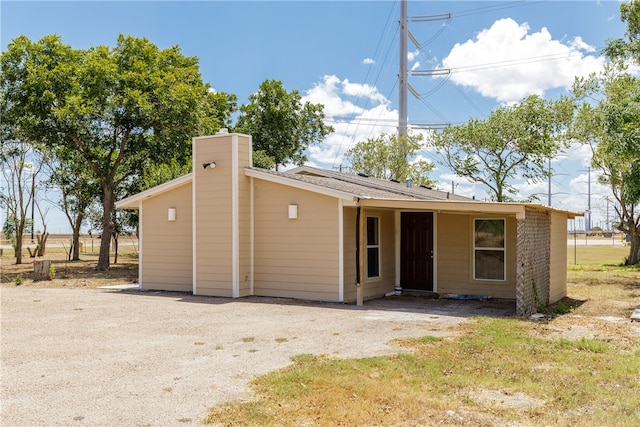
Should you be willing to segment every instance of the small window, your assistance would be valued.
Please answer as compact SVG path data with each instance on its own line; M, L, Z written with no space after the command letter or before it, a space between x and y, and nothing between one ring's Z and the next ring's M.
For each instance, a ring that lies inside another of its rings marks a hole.
M506 276L505 249L505 219L474 219L474 279L479 280L487 280L504 281Z
M370 278L380 277L380 255L379 232L379 217L367 217L366 222L367 228L366 233L367 243L366 241L367 249L367 277Z

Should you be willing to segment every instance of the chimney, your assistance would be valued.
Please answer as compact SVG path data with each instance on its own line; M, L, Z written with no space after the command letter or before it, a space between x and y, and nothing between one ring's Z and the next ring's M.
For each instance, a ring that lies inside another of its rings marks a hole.
M412 186L412 182L411 178L407 178L406 180L406 184L407 188L411 188Z

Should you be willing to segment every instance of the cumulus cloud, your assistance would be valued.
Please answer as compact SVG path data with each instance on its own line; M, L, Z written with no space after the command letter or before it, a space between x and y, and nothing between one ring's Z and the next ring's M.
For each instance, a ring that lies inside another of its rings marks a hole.
M379 92L377 88L371 85L352 82L347 79L341 79L334 75L326 75L310 89L303 98L303 102L307 101L317 104L323 104L326 120L335 130L322 144L311 146L308 151L309 165L324 167L339 167L343 162L344 153L356 143L377 136L382 133L390 133L395 132L398 119L397 110L390 109L391 101Z
M375 60L371 58L365 58L362 62L362 64L366 65L370 65L375 64Z
M490 28L482 30L473 40L455 44L453 48L443 60L441 68L452 69L450 79L453 83L474 88L482 95L504 103L516 102L531 94L543 95L546 90L571 87L575 76L584 76L602 69L604 58L584 54L596 50L577 37L566 43L553 39L547 28L542 28L537 32L530 33L530 29L527 23L519 24L511 18L495 21Z

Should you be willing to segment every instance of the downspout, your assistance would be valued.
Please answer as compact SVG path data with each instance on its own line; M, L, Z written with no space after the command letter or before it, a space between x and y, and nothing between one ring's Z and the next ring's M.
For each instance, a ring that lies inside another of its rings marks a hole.
M362 210L359 197L357 200L356 217L356 284L356 306L363 306L363 289L362 285L361 262L361 255L362 251L361 246L361 208Z

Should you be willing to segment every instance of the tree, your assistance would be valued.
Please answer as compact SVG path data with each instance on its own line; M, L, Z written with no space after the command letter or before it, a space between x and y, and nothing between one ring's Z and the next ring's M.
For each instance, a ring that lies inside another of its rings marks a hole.
M6 103L6 120L18 124L32 140L40 140L53 147L63 147L81 155L92 178L98 182L102 191L102 233L108 236L113 232L112 215L116 194L121 187L142 176L146 168L173 158L182 161L190 156L190 139L198 130L208 127L203 121L220 97L209 95L209 87L203 83L199 71L197 58L184 56L177 46L161 50L145 38L119 36L115 47L99 46L85 50L76 50L62 43L58 36L50 35L35 43L23 36L14 39L1 57L3 98ZM102 239L97 269L103 270L109 267L109 239Z
M44 162L42 153L32 144L16 139L5 139L9 134L3 131L3 138L0 144L0 166L3 177L7 184L7 191L0 193L0 200L7 209L7 217L3 229L8 238L12 241L17 264L22 264L23 240L24 233L29 225L33 231L33 219L29 217L29 210L34 210L37 176L42 169Z
M380 179L395 180L403 182L409 177L414 185L434 186L435 182L428 177L428 173L432 171L434 167L432 163L421 159L416 161L416 154L422 147L423 136L419 134L402 136L386 134L381 134L380 136L359 142L345 153L346 157L350 162L352 169Z
M617 228L631 236L631 242L626 264L635 265L640 262L640 79L627 73L621 61L610 65L603 74L577 79L572 89L577 99L582 102L572 131L575 137L586 142L590 142L594 154L592 162L593 166L602 170L601 181L609 185L616 201L615 208L618 221Z
M536 95L531 95L517 105L500 107L489 115L488 120L472 119L466 124L445 129L436 135L431 143L442 157L441 163L452 169L454 173L471 181L485 184L492 200L500 202L512 201L517 194L517 189L509 182L518 176L534 182L549 176L546 168L547 160L554 156L563 145L563 131L571 123L574 107L572 99L564 97L556 101L546 101Z
M630 59L640 64L640 2L636 0L631 1L620 4L621 21L627 23L626 40L621 38L606 41L607 45L603 52L611 59Z
M264 155L271 158L277 171L279 165L284 165L291 162L301 166L307 159L304 152L310 145L322 141L329 133L333 132L333 128L324 124L324 106L320 104L302 103L300 93L296 91L287 92L280 81L272 80L265 80L260 86L259 90L249 97L249 103L240 107L240 113L235 130L242 133L252 135L254 151L262 151L260 158ZM262 164L269 163L263 159Z
M56 159L51 162L49 178L46 184L51 188L56 188L60 190L61 196L57 203L65 215L72 230L72 238L70 260L80 260L80 248L79 244L81 227L84 222L88 207L99 198L101 190L99 183L91 177L90 171L86 167L82 157L75 151L68 150L64 148L59 149Z

